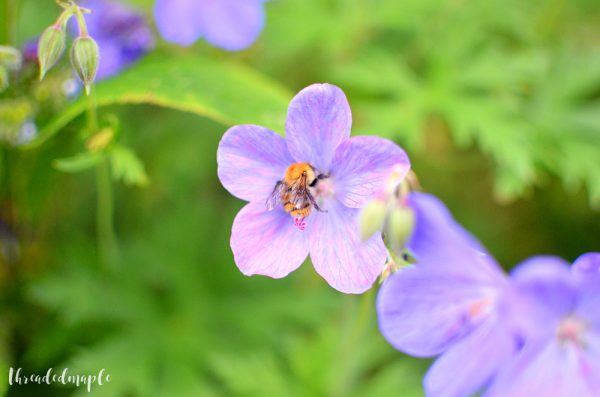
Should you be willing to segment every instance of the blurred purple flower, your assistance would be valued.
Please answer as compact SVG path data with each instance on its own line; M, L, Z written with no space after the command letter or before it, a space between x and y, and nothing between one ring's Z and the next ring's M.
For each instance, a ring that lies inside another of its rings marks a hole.
M358 224L359 210L382 186L394 166L401 165L406 173L411 166L404 151L391 141L376 137L350 137L351 111L345 95L338 87L327 84L315 84L304 89L290 102L287 118L285 139L271 130L256 125L242 125L233 127L224 134L217 153L218 174L222 184L234 196L250 202L237 214L232 228L231 245L237 265L245 275L261 274L275 278L284 277L303 263L309 253L316 270L333 288L346 293L361 293L368 289L381 272L386 259L386 251L380 235L376 234L365 242L361 242ZM307 163L327 178L319 180L311 190L315 200L325 212L314 211L306 218L305 231L297 225L280 204L269 212L265 203L291 164Z
M523 348L517 357L499 376L486 397L526 397L533 396L556 397L597 397L600 393L600 253L588 253L578 258L571 268L562 259L553 257L534 257L515 269L512 275L518 298L515 302L513 315L518 318L525 341Z
M518 346L512 337L508 323L504 322L505 300L510 287L508 281L499 267L477 240L456 223L442 202L430 195L419 193L410 193L408 203L415 213L415 228L407 246L417 262L416 266L410 266L390 276L383 285L377 298L377 310L380 329L385 338L397 349L414 356L425 357L440 355L428 372L424 381L427 396L452 397L466 396L476 392L486 385L494 376L514 355Z
M152 32L144 16L133 9L116 1L106 0L86 0L79 5L91 9L92 13L85 16L90 36L96 40L100 49L100 62L96 78L98 81L115 75L150 51L154 46L155 42ZM72 32L76 31L74 23Z
M264 0L157 0L154 7L154 14L159 31L165 40L184 46L190 45L202 37L212 45L230 51L237 51L247 48L257 39L264 25Z
M25 62L34 63L38 63L38 47L39 37L29 40L23 45L22 50L23 58Z

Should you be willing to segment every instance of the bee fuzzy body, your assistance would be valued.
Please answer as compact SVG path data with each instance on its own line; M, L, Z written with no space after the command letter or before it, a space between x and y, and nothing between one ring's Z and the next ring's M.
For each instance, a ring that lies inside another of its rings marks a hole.
M304 226L302 220L310 215L313 207L319 211L321 211L310 191L309 187L313 187L317 182L320 177L309 163L296 163L289 166L286 170L283 179L278 182L267 200L266 204L269 211L275 208L278 204L282 204L284 210L295 218L295 224L303 230Z

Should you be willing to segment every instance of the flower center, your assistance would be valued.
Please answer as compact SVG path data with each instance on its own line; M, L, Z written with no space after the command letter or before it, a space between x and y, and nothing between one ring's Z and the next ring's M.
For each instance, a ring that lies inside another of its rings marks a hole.
M584 343L584 334L586 330L586 324L578 318L570 316L563 319L559 324L557 328L557 336L561 342L565 343L569 343L569 342L581 347Z
M333 182L331 178L325 176L321 176L318 180L314 187L311 188L314 196L320 206L328 199L332 198L335 194L334 189Z
M333 187L328 175L321 173L308 163L295 163L288 166L282 180L278 181L273 191L267 200L267 210L271 210L277 205L282 205L284 210L291 215L294 221L294 225L303 231L306 226L304 219L310 215L312 211L328 212L320 207L327 198L334 196Z
M488 316L491 312L493 307L494 300L491 296L487 296L470 304L467 310L467 314L471 322L477 322L483 319Z

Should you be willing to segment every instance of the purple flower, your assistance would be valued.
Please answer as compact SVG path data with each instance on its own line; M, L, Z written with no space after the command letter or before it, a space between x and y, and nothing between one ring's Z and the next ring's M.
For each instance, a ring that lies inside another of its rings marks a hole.
M235 51L247 48L256 40L264 25L264 0L157 0L154 7L154 14L158 29L165 40L185 46L190 45L202 37L212 45L230 51Z
M381 272L386 259L386 251L379 233L362 243L358 227L358 216L360 209L382 186L393 167L400 164L407 173L411 165L404 151L392 142L378 137L350 137L351 111L345 95L338 87L327 84L315 84L304 89L290 102L286 124L286 139L261 126L243 125L233 127L226 132L219 145L217 156L219 178L226 189L235 196L249 202L236 216L232 229L231 244L236 264L245 275L259 274L277 278L283 277L300 266L309 254L317 272L334 288L347 293L361 293L368 289ZM298 170L302 171L293 184L290 180ZM306 190L301 189L302 174Z
M580 257L571 268L562 259L551 257L534 257L518 267L512 274L518 297L514 302L514 316L518 317L525 343L522 350L514 361L501 372L487 396L492 397L524 397L533 396L556 397L594 397L600 395L600 253L588 253Z
M151 30L144 16L129 7L115 1L105 0L87 0L80 5L90 9L93 13L85 15L89 33L96 41L100 49L100 63L96 77L97 81L113 76L140 58L152 49L155 43ZM72 32L76 32L76 24L72 23Z
M515 354L517 347L508 324L504 321L505 301L509 288L508 281L494 260L472 236L456 223L444 205L436 198L427 194L411 193L408 203L415 213L415 228L408 244L408 248L417 261L416 265L404 269L394 274L383 284L377 299L377 309L380 329L385 338L397 349L415 356L424 357L440 355L428 372L424 381L427 396L444 397L468 396L484 387L494 376Z

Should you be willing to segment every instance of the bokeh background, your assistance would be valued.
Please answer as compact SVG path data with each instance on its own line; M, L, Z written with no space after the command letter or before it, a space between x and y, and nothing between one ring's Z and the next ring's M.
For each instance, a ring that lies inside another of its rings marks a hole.
M354 113L353 134L374 134L395 140L408 151L423 188L443 198L458 220L483 241L506 269L534 254L556 254L573 261L579 254L600 249L600 3L595 0L402 0L273 0L266 3L267 25L256 45L245 51L231 54L200 43L185 49L158 42L156 50L127 71L97 85L100 120L117 127L119 144L127 148L130 176L114 181L114 221L119 253L118 265L108 268L99 264L96 237L96 173L56 162L84 152L85 100L57 101L53 93L69 67L65 61L44 83L33 83L33 95L18 87L0 97L2 124L24 103L36 103L36 125L49 139L30 149L2 145L0 165L0 393L10 396L53 396L86 395L86 390L53 386L7 386L8 367L21 367L27 374L68 367L72 373L96 373L103 367L112 375L111 383L93 389L94 396L422 396L421 380L429 361L410 358L392 349L378 333L373 304L377 287L363 296L344 295L329 288L308 263L285 279L247 278L236 269L228 243L234 215L244 204L223 190L216 175L216 150L220 138L231 123L264 124L282 133L286 107L293 94L313 82L334 82L346 92ZM60 9L50 0L0 1L1 44L13 33L21 46L55 20ZM130 1L151 20L152 1ZM9 3L16 6L16 19L6 14ZM148 177L148 184L139 183L141 173Z

